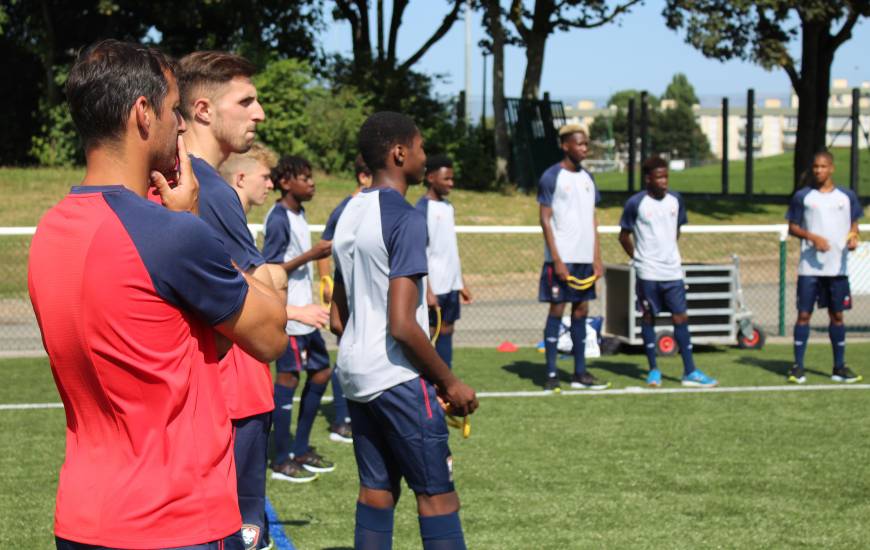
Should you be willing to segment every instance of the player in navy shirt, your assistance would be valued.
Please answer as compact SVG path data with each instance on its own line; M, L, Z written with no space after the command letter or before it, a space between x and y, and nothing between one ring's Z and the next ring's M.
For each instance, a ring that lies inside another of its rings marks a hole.
M352 443L352 427L346 400L337 377L339 367L337 364L332 374L333 402L335 413L335 420L330 426L330 439L337 442ZM362 156L358 154L354 163L354 171L356 182L356 187L353 193L341 201L337 207L330 213L320 240L329 243L331 254L331 243L337 223L347 203L362 190L371 186L372 180L372 175ZM331 273L329 257L317 261L318 270L321 276L322 296L325 305L330 305L332 298L332 287L323 281L325 275Z
M355 545L357 549L391 549L393 517L403 477L415 493L424 550L453 550L466 549L458 512L459 502L452 480L452 462L444 413L437 400L441 397L454 414L468 415L477 408L475 392L459 380L435 352L428 339L428 317L425 297L427 265L425 249L427 231L424 217L403 198L409 186L422 179L425 162L421 135L411 119L398 113L382 112L370 116L359 131L359 147L373 174L373 186L357 195L347 205L338 222L332 244L336 268L336 283L330 321L334 332L341 337L339 353L339 378L347 396L354 429L354 446L360 482L356 516Z
M834 172L833 156L825 151L815 155L813 165L813 183L795 193L790 203L786 218L789 224L789 233L801 240L801 253L798 268L797 299L798 316L794 329L794 351L795 363L788 373L788 382L801 384L805 382L804 357L809 337L809 324L815 304L829 310L829 335L833 352L832 380L836 382L853 383L863 379L845 365L845 336L844 311L852 308L847 268L848 253L858 246L858 219L864 215L859 201L853 191L835 186L832 176Z
M179 63L182 113L190 127L186 137L194 173L199 181L199 216L219 234L226 250L239 269L251 275L271 287L272 278L248 228L245 209L240 196L218 171L230 154L247 152L254 143L256 125L264 119L264 112L257 99L257 92L251 80L255 68L250 62L234 54L214 51L202 51L188 54ZM269 545L265 512L265 474L267 463L268 437L274 403L269 365L254 358L235 346L221 361L222 386L235 433L234 441L239 489L239 502L244 522L242 533L248 545L254 549ZM281 299L273 287L272 296L277 302Z
M571 302L571 337L573 346L574 372L571 381L571 387L600 390L609 387L609 383L601 381L587 371L585 361L586 323L589 301L596 298L594 280L603 274L595 208L600 196L591 174L580 165L588 154L588 136L579 125L571 124L559 129L560 141L564 156L563 160L547 169L540 179L537 199L540 206L540 220L545 242L545 257L539 284L539 301L550 304L544 332L547 378L544 389L558 391L560 386L557 374L557 345L565 304Z

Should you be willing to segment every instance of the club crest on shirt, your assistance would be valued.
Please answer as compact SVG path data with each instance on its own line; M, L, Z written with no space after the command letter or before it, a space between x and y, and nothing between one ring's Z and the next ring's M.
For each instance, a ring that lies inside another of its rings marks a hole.
M245 550L255 550L259 541L260 527L253 524L243 524L241 530L242 539L245 546Z

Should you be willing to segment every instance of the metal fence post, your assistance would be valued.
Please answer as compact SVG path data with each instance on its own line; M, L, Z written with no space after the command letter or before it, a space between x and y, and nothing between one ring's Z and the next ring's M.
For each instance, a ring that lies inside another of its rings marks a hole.
M787 229L780 232L779 259L779 301L778 332L779 336L786 336L786 274L787 252L787 242L788 234Z

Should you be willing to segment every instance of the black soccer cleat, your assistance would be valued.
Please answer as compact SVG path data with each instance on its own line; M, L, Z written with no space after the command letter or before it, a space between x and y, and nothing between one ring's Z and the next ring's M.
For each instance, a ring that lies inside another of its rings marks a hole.
M560 384L558 377L552 376L554 377L548 377L544 385L544 391L550 391L557 392L561 391Z
M835 382L851 384L859 382L863 380L862 376L855 373L848 367L844 366L839 368L834 368L832 373L831 380Z
M797 384L802 384L806 382L806 376L805 378L804 368L795 364L789 370L787 377L787 382Z
M603 390L611 387L609 382L599 380L594 376L588 372L585 372L581 374L572 376L571 387L577 389Z

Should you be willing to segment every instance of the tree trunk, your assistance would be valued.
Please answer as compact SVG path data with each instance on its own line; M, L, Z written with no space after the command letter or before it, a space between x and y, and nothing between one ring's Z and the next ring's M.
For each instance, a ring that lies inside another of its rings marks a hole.
M55 81L55 36L51 14L48 4L46 0L42 0L41 5L41 13L43 21L44 39L39 49L41 50L40 55L44 69L46 97L50 106L57 105L61 100L57 84Z
M508 182L509 178L508 171L509 143L506 122L504 90L504 31L502 24L499 0L488 0L486 7L492 36L493 70L492 76L493 86L494 132L496 171L496 183L499 188L503 188Z
M826 148L828 105L830 90L830 73L834 55L834 48L830 43L831 38L829 34L830 21L804 21L802 25L802 50L800 83L795 91L798 97L798 123L793 166L794 189L801 187L809 180L813 158L816 153Z
M537 34L533 32L526 44L526 67L521 95L523 99L536 99L540 97L540 83L542 74L544 53L547 35L542 35Z

